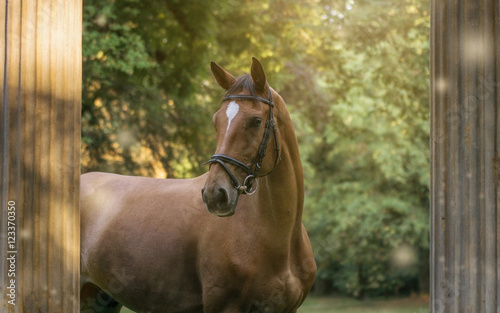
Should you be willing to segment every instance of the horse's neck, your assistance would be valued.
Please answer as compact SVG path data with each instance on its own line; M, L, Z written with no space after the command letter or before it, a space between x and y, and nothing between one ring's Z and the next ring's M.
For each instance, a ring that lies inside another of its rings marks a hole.
M260 189L258 193L258 215L260 224L267 223L266 227L271 233L275 241L276 249L290 249L290 245L295 238L301 235L302 215L304 196L303 174L296 137L291 124L281 143L282 159L278 164L274 172L270 175L259 179Z

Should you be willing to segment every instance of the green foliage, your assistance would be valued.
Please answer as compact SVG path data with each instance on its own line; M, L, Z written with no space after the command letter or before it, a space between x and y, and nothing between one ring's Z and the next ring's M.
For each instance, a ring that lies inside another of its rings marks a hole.
M307 164L307 202L306 223L309 227L320 267L320 276L333 281L337 289L362 296L367 292L397 292L412 273L417 271L419 262L427 263L427 259L418 260L420 251L428 248L428 184L429 180L428 155L428 90L427 86L428 68L428 19L427 4L421 1L380 1L367 3L359 2L347 12L342 22L342 29L349 33L337 44L341 62L336 69L317 72L315 76L319 86L324 85L332 102L318 110L326 120L319 123L314 119L302 130L308 133L302 145ZM398 272L390 260L400 247L409 246L414 249L414 259Z
M207 52L213 44L213 36L207 27L214 21L211 6L216 6L215 0L204 4L175 1L160 2L131 0L117 1L102 1L86 0L84 4L83 69L82 136L84 147L83 155L84 171L101 170L119 172L129 174L158 175L178 177L201 172L201 168L195 166L208 151L201 138L212 129L204 122L214 109L212 97L216 93L202 81L207 78L206 70L209 59ZM195 150L202 153L189 153Z
M415 280L427 276L429 183L428 128L428 62L429 4L427 0L343 0L274 0L162 1L142 0L105 1L85 0L84 5L84 36L83 149L84 171L103 170L122 173L176 177L190 177L206 170L199 166L215 149L211 117L217 108L221 91L210 76L209 61L214 60L236 75L247 71L252 56L258 57L264 65L270 83L284 98L295 122L306 178L306 198L304 221L310 235L319 268L318 277L330 283L335 290L361 297L365 294L394 294L409 288Z

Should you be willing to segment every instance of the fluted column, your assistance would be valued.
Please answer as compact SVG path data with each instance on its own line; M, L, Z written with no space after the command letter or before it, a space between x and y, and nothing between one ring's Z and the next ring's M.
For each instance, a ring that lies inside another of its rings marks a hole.
M81 60L82 0L5 0L0 3L0 87L1 115L0 120L1 138L0 151L1 155L0 268L0 312L47 312L54 313L79 312L79 185L80 163Z
M431 312L476 313L500 313L500 112L500 4L498 0L431 0L431 7L431 214Z

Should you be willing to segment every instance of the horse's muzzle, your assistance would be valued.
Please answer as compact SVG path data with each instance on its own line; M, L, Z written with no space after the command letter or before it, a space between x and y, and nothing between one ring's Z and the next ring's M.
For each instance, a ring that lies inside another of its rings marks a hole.
M204 203L206 207L209 212L220 217L225 217L233 215L235 212L238 201L239 195L235 188L229 188L215 184L207 185L202 188L202 198Z

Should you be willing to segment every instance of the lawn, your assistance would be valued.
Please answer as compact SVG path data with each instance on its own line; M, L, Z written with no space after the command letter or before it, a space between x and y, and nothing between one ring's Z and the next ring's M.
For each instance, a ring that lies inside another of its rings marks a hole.
M429 311L428 303L425 299L417 298L408 298L388 300L371 300L359 301L351 298L337 297L308 297L298 311L300 313L428 313Z
M300 313L429 313L428 303L425 299L417 298L408 298L388 300L371 300L359 301L354 299L341 297L311 297L306 300L298 311ZM134 312L124 308L120 313L132 313Z

